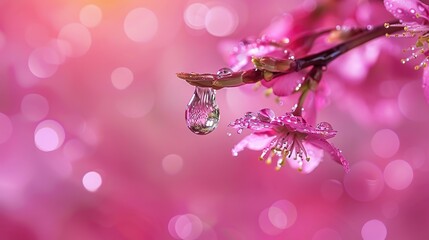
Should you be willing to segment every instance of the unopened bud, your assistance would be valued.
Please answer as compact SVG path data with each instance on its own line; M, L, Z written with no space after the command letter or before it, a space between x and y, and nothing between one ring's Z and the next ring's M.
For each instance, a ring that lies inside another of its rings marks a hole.
M255 67L256 68L260 70L264 70L275 73L276 72L288 72L291 68L291 66L294 61L290 59L277 59L269 57L266 57L258 58L255 57L251 59Z

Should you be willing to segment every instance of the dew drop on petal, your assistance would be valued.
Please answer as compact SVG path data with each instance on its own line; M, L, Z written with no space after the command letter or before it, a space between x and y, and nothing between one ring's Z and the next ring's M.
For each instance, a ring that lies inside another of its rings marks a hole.
M268 108L264 108L266 109L263 109L258 112L258 116L261 121L270 122L275 119L275 115L274 111Z
M82 183L84 187L87 191L94 192L98 190L101 187L102 183L102 178L100 174L94 171L90 171L84 175L82 179Z
M216 93L214 89L208 88L204 88L196 87L193 95L190 101L187 106L185 113L185 117L188 128L195 134L204 135L208 134L215 130L218 124L220 118L220 114L219 109L216 102Z
M361 233L363 240L382 240L386 239L387 234L387 230L385 225L382 221L375 219L367 221L362 228Z
M326 122L321 122L317 124L316 127L318 129L324 131L332 131L333 129L332 125L330 123Z
M413 170L409 163L403 160L395 160L395 161L388 162L390 163L385 167L384 174L384 178L387 185L391 188L397 190L402 190L407 188L411 183L413 179Z

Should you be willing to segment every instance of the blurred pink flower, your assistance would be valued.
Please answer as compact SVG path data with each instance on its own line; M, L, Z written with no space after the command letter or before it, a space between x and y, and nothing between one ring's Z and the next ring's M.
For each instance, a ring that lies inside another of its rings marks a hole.
M341 164L344 168L346 172L349 171L349 165L340 150L327 141L327 139L334 137L336 132L328 122L321 122L315 128L308 124L302 117L287 113L281 116L276 117L274 113L271 109L262 109L257 113L249 112L242 118L236 120L229 125L238 130L238 134L242 132L244 127L256 131L246 137L233 148L232 152L235 156L246 147L253 150L263 150L260 159L264 160L268 163L272 163L272 157L276 158L277 169L281 168L287 160L291 167L305 173L308 173L314 170L322 160L324 151L328 152L331 156L333 160Z
M413 59L423 58L418 65L414 66L416 70L424 67L423 81L422 85L427 102L429 100L429 75L427 66L429 61L429 47L428 43L429 39L429 6L421 0L384 0L385 7L395 17L400 20L400 24L391 24L393 25L386 24L386 27L395 27L399 26L404 27L404 32L400 34L391 35L397 37L417 37L417 40L407 50L412 52L410 56L401 60L403 64Z

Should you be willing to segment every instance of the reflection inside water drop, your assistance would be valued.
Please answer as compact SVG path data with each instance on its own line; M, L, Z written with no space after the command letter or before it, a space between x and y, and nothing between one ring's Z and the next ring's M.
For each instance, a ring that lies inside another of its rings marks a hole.
M215 89L207 88L196 87L193 95L187 107L185 112L185 116L186 122L188 127L193 133L201 135L205 135L214 131L218 124L220 117L219 109L215 101L216 95Z

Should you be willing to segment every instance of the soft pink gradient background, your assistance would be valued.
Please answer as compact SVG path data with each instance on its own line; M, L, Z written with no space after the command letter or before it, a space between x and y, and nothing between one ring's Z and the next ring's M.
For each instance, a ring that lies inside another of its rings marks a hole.
M217 130L208 136L196 136L188 130L184 121L184 110L194 89L174 76L177 71L215 72L226 64L219 50L225 40L238 40L250 35L257 36L274 18L294 8L300 1L261 0L201 1L210 8L223 6L236 15L237 25L234 31L226 37L214 36L204 29L196 31L185 24L184 12L191 1L106 1L2 0L0 4L0 239L26 240L31 239L192 239L215 240L298 239L397 239L427 239L429 235L429 167L428 160L429 110L420 87L420 73L408 71L413 67L400 65L399 60L383 54L370 74L370 81L350 84L349 94L342 94L342 86L332 83L332 104L319 115L319 121L328 121L340 132L334 141L351 163L351 173L344 174L342 167L327 159L310 175L301 174L287 167L279 172L257 160L259 153L246 150L237 157L232 157L231 149L243 136L234 134L228 138L227 124L244 113L271 106L279 113L289 110L293 102L286 99L283 106L276 104L273 97L265 97L262 89L255 93L233 89L218 91L218 101L221 111L221 122ZM124 31L124 21L128 13L138 7L154 13L143 22L136 23L137 35L142 34L143 42L132 41ZM98 25L91 27L82 25L81 8L93 3L101 10L102 18ZM112 72L119 67L127 67L133 73L123 69L119 82L112 83ZM83 176L101 176L101 185ZM75 56L66 57L56 48L59 42L64 52ZM59 41L64 34L69 41Z

